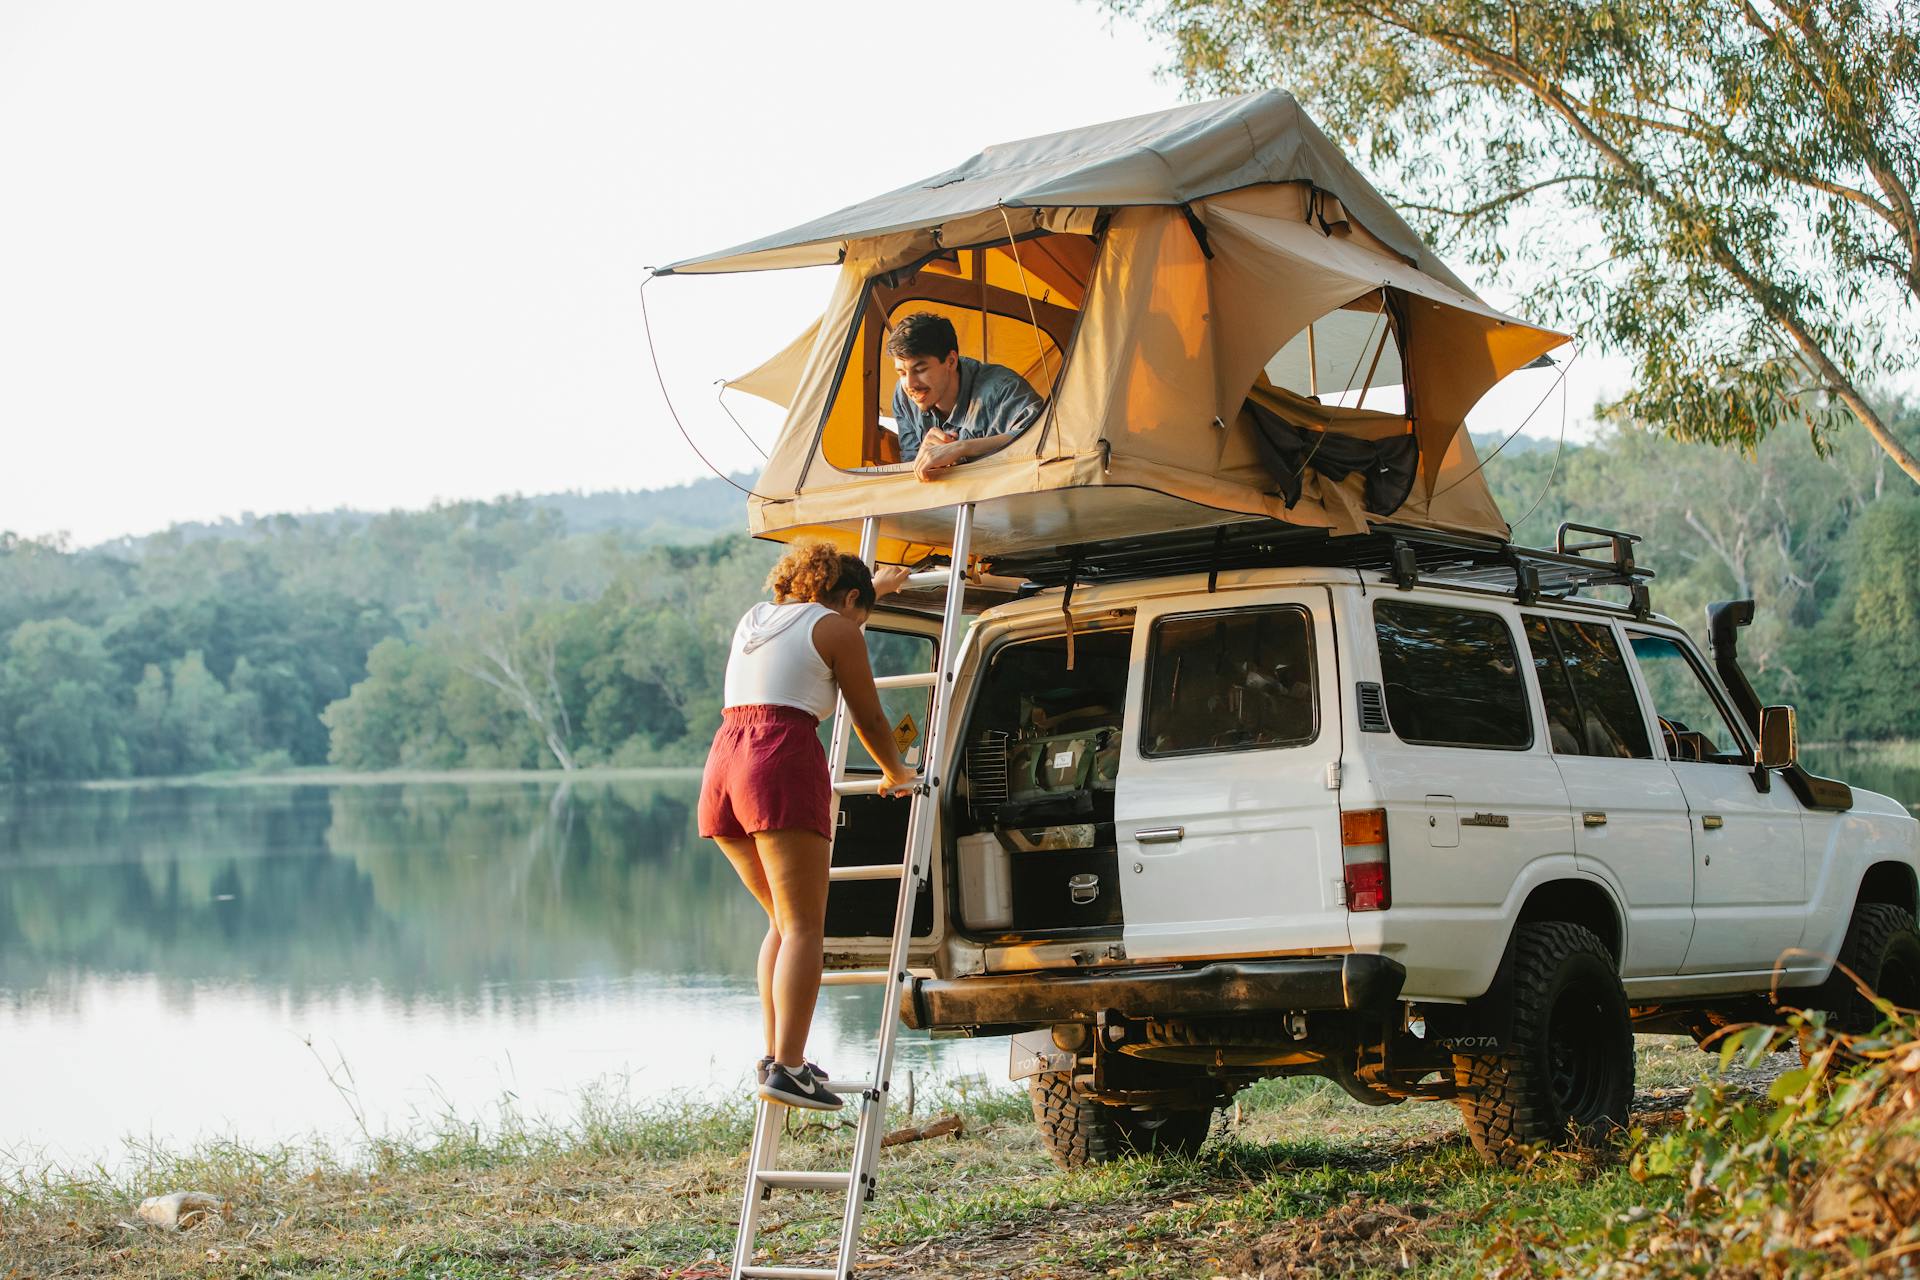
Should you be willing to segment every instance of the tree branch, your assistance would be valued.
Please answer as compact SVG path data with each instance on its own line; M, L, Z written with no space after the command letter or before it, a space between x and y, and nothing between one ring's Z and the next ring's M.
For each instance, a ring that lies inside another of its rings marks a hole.
M1414 202L1396 194L1390 198L1400 207L1449 217L1469 222L1494 210L1523 199L1543 189L1575 182L1603 183L1608 180L1603 175L1582 173L1562 175L1536 182L1468 208L1459 210Z

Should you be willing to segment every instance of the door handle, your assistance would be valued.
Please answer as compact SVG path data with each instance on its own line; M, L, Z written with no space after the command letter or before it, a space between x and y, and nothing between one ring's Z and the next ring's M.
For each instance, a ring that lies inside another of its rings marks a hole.
M1584 811L1582 815L1582 822L1585 827L1592 828L1603 826L1607 824L1607 814L1603 811Z
M1702 828L1706 830L1720 830L1724 825L1724 820L1722 816L1717 814L1704 814L1701 819Z
M1141 844L1177 843L1184 838L1184 826L1171 826L1171 827L1139 829L1135 833L1135 840Z

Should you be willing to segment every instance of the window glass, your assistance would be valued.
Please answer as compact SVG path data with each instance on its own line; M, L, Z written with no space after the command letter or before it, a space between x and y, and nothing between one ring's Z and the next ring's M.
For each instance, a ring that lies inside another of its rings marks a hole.
M1669 755L1676 759L1726 763L1746 763L1740 737L1733 731L1704 677L1683 648L1669 637L1634 633L1630 641L1656 713Z
M1155 624L1150 645L1142 754L1152 756L1249 749L1310 742L1316 735L1315 681L1309 615L1296 605L1165 617Z
M1650 740L1626 664L1610 629L1604 622L1525 615L1525 629L1541 687L1551 747L1556 754L1652 758Z
M1416 744L1523 750L1532 743L1531 717L1517 656L1507 624L1496 614L1414 604L1382 601L1375 606L1375 622L1389 717L1393 729L1403 741Z
M929 716L931 690L924 688L880 689L879 694L882 708L904 760L911 767L920 764ZM875 677L929 672L934 669L935 647L933 637L871 628L866 629L867 648ZM849 735L848 768L856 770L878 771L878 766L854 733ZM831 730L823 724L823 734Z

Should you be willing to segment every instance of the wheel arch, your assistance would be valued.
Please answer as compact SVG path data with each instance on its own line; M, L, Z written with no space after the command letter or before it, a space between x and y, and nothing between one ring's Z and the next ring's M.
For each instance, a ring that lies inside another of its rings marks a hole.
M1920 877L1916 877L1914 869L1906 864L1892 861L1881 861L1870 866L1863 876L1855 898L1855 906L1868 903L1881 903L1901 908L1920 917Z
M1586 928L1602 941L1618 966L1623 962L1626 940L1622 914L1611 893L1601 882L1592 879L1560 878L1543 883L1530 890L1515 920L1515 929L1524 924L1554 921L1576 924Z

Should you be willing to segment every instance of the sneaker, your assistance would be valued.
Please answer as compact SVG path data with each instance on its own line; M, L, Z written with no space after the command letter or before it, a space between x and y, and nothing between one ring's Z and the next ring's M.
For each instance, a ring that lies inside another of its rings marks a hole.
M775 1061L773 1055L767 1055L759 1059L756 1068L756 1085L765 1085L768 1071ZM830 1079L830 1075L825 1069L810 1061L806 1061L804 1065L811 1071L816 1079L824 1081Z
M844 1099L827 1089L823 1078L809 1063L797 1068L789 1068L776 1062L769 1066L765 1080L758 1088L758 1096L766 1100L804 1109L819 1110L838 1110L845 1105Z

